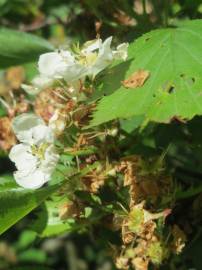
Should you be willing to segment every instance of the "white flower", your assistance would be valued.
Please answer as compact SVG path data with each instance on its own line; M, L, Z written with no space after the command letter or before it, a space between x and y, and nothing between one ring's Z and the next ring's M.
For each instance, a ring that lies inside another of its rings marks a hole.
M94 77L100 72L106 68L109 64L111 64L114 59L119 59L126 60L127 56L127 51L128 45L129 44L125 43L120 44L117 48L117 50L112 50L111 47L112 37L108 37L103 43L101 39L99 39L85 43L83 48L81 51L81 60L88 68L87 76L88 75Z
M63 79L68 83L72 82L79 79L84 76L86 72L86 68L78 63L76 61L74 56L67 49L66 51L62 50L58 52L56 52L46 53L41 55L38 62L38 68L40 73L40 77L52 80Z
M41 90L50 86L56 81L63 79L68 83L70 83L81 78L85 76L87 69L83 66L77 63L73 55L68 51L60 50L62 51L47 53L40 55L38 63L38 69L40 74L33 79L30 85L22 84L22 88L29 94L34 95L38 94Z
M56 152L53 142L54 142L54 135L52 130L50 127L46 126L43 120L32 114L22 114L14 119L13 124L13 129L17 137L21 143L14 146L11 150L9 156L11 160L15 163L17 170L14 174L14 178L19 185L25 188L35 189L41 187L45 183L51 179L51 175L55 169L59 156Z
M67 70L67 68L75 65L75 61L73 56L72 56L70 52L66 51L61 51L59 52L53 52L47 53L40 55L38 63L38 69L40 74L37 76L32 80L31 85L22 84L22 88L29 94L34 95L38 94L41 90L41 89L46 88L52 85L52 84L55 80L63 78L63 77Z

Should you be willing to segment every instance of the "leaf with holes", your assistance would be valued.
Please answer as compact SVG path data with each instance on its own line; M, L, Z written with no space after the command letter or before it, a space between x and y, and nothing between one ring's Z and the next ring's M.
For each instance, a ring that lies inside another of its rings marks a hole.
M131 44L129 48L129 59L124 63L119 63L110 70L104 79L102 88L112 94L102 98L98 105L91 122L91 126L95 126L108 121L118 118L125 118L138 115L143 115L146 122L151 121L162 122L166 123L175 118L187 120L192 118L196 115L202 115L202 20L193 20L182 24L178 27L152 31L144 35ZM149 72L149 76L142 86L129 90L120 83L139 70L145 70ZM129 66L126 71L123 66Z

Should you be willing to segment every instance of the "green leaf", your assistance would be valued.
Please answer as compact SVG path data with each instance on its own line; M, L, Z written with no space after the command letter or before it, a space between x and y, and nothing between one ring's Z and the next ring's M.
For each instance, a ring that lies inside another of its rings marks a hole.
M72 226L73 225L69 224L68 220L62 220L59 215L60 207L67 201L56 197L57 198L53 198L53 200L48 200L38 209L36 209L36 214L37 218L33 221L30 227L30 229L38 233L40 237L48 237L57 235L61 234L65 232L68 232L72 230Z
M134 118L134 116L128 119L124 119L120 121L120 123L121 129L128 133L130 133L136 129L143 123L144 119L144 117L140 115L141 116L135 116Z
M43 39L34 35L25 33L4 28L0 28L0 68L5 68L13 65L17 65L37 60L40 54L50 51L54 49L52 45L50 43Z
M22 250L28 248L36 239L37 235L36 232L29 230L23 230L21 234L20 235L19 239L16 246L19 251L19 249Z
M19 187L14 180L12 175L10 174L4 174L0 176L0 192L4 191L5 189L5 191L12 188L13 190L13 188L17 188Z
M22 252L18 255L18 260L21 262L32 262L44 264L45 263L47 259L47 255L46 255L45 251L39 249L31 248Z
M0 182L0 234L1 234L30 212L46 199L49 196L57 190L62 184L56 184L52 186L45 187L37 190L30 190L18 187L15 186L14 180L9 183L6 179L5 183L0 179L2 183L2 186ZM14 183L12 187L12 182Z
M93 116L91 126L95 126L108 121L118 118L127 118L133 116L141 115L145 116L145 124L149 121L162 122L169 122L175 117L186 119L190 119L197 115L202 115L202 39L201 35L202 29L202 20L195 20L185 22L178 27L152 31L144 35L131 44L129 50L129 58L124 64L118 64L109 71L104 80L103 85L103 92L106 88L111 95L102 98ZM150 75L142 87L126 89L120 81L127 79L138 70L145 70L149 71ZM127 71L124 70L126 65L130 65ZM121 69L121 65L123 66L123 70ZM112 82L116 79L116 83Z
M85 207L84 210L84 216L85 218L89 218L91 216L93 209L90 207Z

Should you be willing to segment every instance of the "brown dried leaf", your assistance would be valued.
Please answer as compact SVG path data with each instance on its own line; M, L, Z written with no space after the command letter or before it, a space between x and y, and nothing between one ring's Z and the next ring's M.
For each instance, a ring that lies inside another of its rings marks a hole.
M150 75L149 71L143 70L139 70L135 72L129 77L129 78L123 81L122 82L123 86L127 88L135 88L143 86L143 85L149 76Z

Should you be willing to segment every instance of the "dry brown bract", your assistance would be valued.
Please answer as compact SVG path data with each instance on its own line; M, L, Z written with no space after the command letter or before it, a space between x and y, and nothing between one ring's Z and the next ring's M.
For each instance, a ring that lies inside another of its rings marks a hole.
M80 216L80 210L76 202L69 202L65 203L59 207L59 215L60 219L64 220L65 219L72 218L76 218Z
M148 268L149 261L148 260L144 260L144 259L140 257L137 257L132 260L132 264L134 267L134 269L139 270L147 270Z
M6 117L2 117L1 119L0 117L0 148L6 151L8 151L12 146L16 144L16 139L11 127L11 122L10 118Z
M123 81L122 82L123 86L127 88L135 88L143 86L143 85L148 78L150 74L149 71L143 70L139 70L135 72L129 77L129 78Z
M106 175L99 170L92 170L91 172L85 175L82 179L82 180L85 185L87 190L91 193L97 193L101 186L102 187L104 184L106 179Z
M13 90L19 90L21 85L25 78L25 73L23 68L19 66L15 67L12 67L7 70L6 75L6 80L9 84L10 88Z
M49 122L50 119L54 114L56 110L62 110L64 115L65 110L67 112L72 109L72 108L74 105L72 103L70 107L71 100L69 101L64 98L63 100L63 96L62 89L58 88L53 91L53 89L49 88L48 88L40 92L36 98L34 106L35 113L41 117L47 122Z
M187 238L185 234L179 227L180 226L174 225L172 229L173 238L172 247L173 251L177 254L180 254L185 246L185 242L187 241Z

